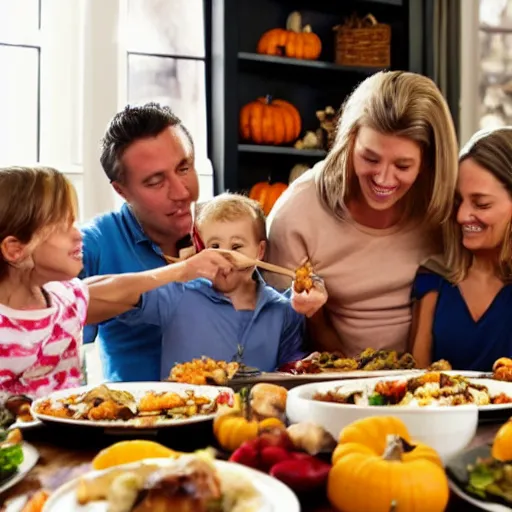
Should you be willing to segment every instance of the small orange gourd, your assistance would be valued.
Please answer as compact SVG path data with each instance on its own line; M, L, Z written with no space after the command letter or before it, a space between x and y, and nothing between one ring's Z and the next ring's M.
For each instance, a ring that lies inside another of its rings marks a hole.
M261 432L275 428L286 429L286 427L280 419L272 417L259 421L253 417L250 405L250 399L249 392L244 388L240 393L240 402L241 408L238 410L218 415L214 420L213 425L214 434L220 446L227 451L233 452L245 442L257 438Z
M494 439L492 447L491 454L493 458L500 461L507 462L512 460L512 419L509 419L506 423L501 426L496 435Z
M276 201L287 188L286 184L278 182L272 184L269 182L258 182L250 189L249 197L259 202L265 214L268 215L273 207Z
M449 498L449 490L447 478L437 452L425 444L417 443L410 444L410 437L406 427L397 417L369 417L355 422L343 430L332 458L333 466L329 474L327 492L329 500L335 509L344 512L444 512Z

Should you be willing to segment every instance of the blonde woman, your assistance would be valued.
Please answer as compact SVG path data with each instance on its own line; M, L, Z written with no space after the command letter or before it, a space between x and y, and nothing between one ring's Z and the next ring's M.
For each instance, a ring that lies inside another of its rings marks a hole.
M320 288L307 296L297 295L292 299L296 310L310 317L308 325L317 350L336 350L350 357L369 347L405 350L411 324L411 287L420 262L440 249L436 243L439 227L450 216L457 172L457 141L448 106L434 83L426 77L411 72L379 72L360 84L344 105L333 147L327 158L292 184L275 206L268 221L269 239L269 261L294 269L308 259L319 276L323 277L329 297L324 307L326 296ZM272 285L282 288L288 283L272 280Z
M510 313L512 303L512 127L477 133L461 151L456 200L452 217L445 227L445 266L437 265L435 260L428 261L418 274L413 287L413 298L418 300L415 308L413 338L413 353L420 366L427 366L432 360L447 359L455 369L489 371L499 357L512 355L512 317Z

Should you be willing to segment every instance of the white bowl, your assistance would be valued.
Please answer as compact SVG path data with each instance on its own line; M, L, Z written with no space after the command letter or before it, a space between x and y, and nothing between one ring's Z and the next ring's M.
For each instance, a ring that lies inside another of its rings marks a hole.
M392 416L400 418L407 427L412 439L425 443L435 449L441 457L444 463L464 449L474 438L478 424L478 408L474 405L426 407L400 406L368 406L322 402L311 399L315 393L342 388L342 393L365 389L368 386L373 387L379 379L361 379L350 381L334 381L302 385L288 391L286 411L290 423L313 422L323 427L337 440L342 429L351 423L362 418L374 416Z

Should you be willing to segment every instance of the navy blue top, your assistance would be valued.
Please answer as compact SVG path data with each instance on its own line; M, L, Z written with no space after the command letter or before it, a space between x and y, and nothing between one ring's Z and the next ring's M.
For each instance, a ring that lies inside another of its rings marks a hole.
M239 345L242 349L241 362L264 371L273 371L280 365L303 358L306 354L303 349L304 317L293 311L289 298L268 286L257 273L258 295L255 310L236 310L228 297L213 288L210 281L199 279L186 283L171 283L143 294L141 304L136 308L120 316L120 320L134 327L144 324L152 324L162 331L162 347L161 378L166 379L175 364L206 356L219 360L231 361L237 357Z
M418 272L413 285L412 299L420 299L431 290L439 293L435 310L432 331L433 340L432 351L432 361L443 359L449 361L454 369L460 370L491 371L494 363L499 357L512 357L512 285L505 285L498 293L489 307L477 322L472 317L467 305L458 287L450 283L439 275L425 272Z
M81 229L83 237L84 271L80 277L136 272L153 269L166 265L161 249L146 236L130 209L125 202L119 211L111 212L97 217ZM92 342L98 336L100 355L106 380L111 381L148 381L159 380L160 376L161 343L162 335L159 326L143 324L129 326L115 318L95 326L86 326L84 333L84 342Z

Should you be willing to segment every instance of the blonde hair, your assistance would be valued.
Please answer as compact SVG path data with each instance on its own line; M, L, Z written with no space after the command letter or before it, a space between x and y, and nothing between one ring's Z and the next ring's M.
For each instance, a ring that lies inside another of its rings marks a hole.
M222 193L208 201L197 206L195 221L199 231L204 223L210 221L219 221L223 222L236 221L247 217L253 221L256 236L259 241L266 241L266 225L265 216L262 207L258 202L243 195L230 193Z
M496 129L479 131L470 139L460 152L459 163L469 159L485 169L504 185L512 200L512 127L504 127ZM472 262L473 254L463 246L461 228L456 219L458 209L454 208L450 219L443 228L446 264L449 270L449 279L456 284L466 277ZM499 268L500 278L504 281L512 281L512 227L510 222L500 250L499 259Z
M45 237L51 229L65 222L75 222L77 209L77 197L74 187L66 177L55 169L44 167L13 167L0 168L0 243L11 235L24 244L34 243L39 237ZM0 253L0 278L5 276L8 269L9 264Z
M324 206L340 219L346 215L346 203L358 193L353 164L353 153L356 136L360 127L369 127L383 134L404 137L420 145L422 152L422 165L420 173L411 190L407 195L406 215L416 218L424 218L429 227L436 229L450 217L457 176L457 140L450 112L446 102L434 82L424 76L410 72L394 71L376 73L362 82L348 99L342 109L333 146L320 173L317 184L319 196Z

